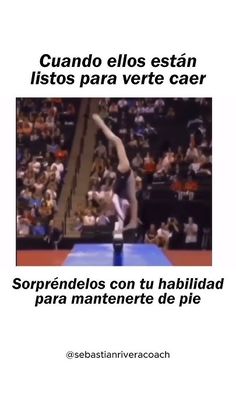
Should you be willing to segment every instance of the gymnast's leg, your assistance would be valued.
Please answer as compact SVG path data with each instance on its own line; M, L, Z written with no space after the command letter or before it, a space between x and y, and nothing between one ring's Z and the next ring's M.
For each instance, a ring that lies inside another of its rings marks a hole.
M124 227L124 230L135 229L137 228L138 224L138 204L136 196L135 178L134 177L133 171L131 171L130 175L127 181L127 185L126 189L127 193L127 197L130 205L130 220L128 224Z
M126 230L137 227L137 218L138 208L136 196L135 185L135 181L134 177L122 140L114 134L108 126L104 122L98 114L93 114L93 119L96 124L103 132L107 139L113 143L116 149L117 154L119 163L117 169L122 174L127 174L129 171L130 173L127 178L125 185L125 191L129 200L131 217L129 224L125 227L125 231ZM124 221L124 214L121 208L119 201L119 194L114 193L113 203L114 203L117 213L120 219Z
M104 122L101 117L97 114L93 114L93 119L97 126L99 128L102 130L105 136L108 140L112 142L116 149L117 154L119 162L118 166L118 170L122 173L126 173L129 169L130 171L130 166L122 140L114 134L111 130Z

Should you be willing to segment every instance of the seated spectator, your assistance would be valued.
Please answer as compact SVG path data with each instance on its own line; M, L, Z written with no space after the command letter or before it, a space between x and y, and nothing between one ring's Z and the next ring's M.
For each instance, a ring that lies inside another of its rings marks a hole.
M35 226L33 226L32 231L33 236L40 237L44 237L46 233L45 228L40 221L37 221Z
M36 156L35 155L32 159L32 161L28 163L28 167L30 171L31 169L35 174L39 174L39 173L41 169L41 164L39 160L38 160Z
M173 107L169 107L166 114L166 118L170 120L174 119L175 117L175 111Z
M36 197L41 198L42 196L43 191L45 187L45 183L46 183L43 176L41 175L39 175L35 180L35 182L33 186L34 187L35 195Z
M45 129L45 125L44 118L42 116L38 116L35 121L34 126L35 129L39 131L39 132L44 130Z
M50 169L50 171L47 183L47 190L52 191L50 190L56 191L57 189L57 183L58 179L56 177L56 168L54 168L54 172L53 173Z
M67 150L63 148L63 145L55 154L56 159L60 160L61 162L65 162L67 160L68 156L68 152Z
M45 128L50 129L48 130L52 130L50 131L53 132L55 128L55 120L54 115L49 114L46 118L45 121Z
M207 157L206 156L203 152L201 148L198 148L199 157L199 161L202 166L207 160Z
M48 224L48 221L49 223L51 217L53 214L52 208L49 207L44 200L41 202L41 206L38 209L38 213L41 219L44 224Z
M34 208L29 209L28 206L27 208L23 210L23 219L28 220L30 224L30 226L35 225L36 221L36 209Z
M116 177L116 173L113 166L112 165L107 163L105 167L105 169L103 173L103 180L107 181L106 180L108 179L110 181L114 181Z
M95 157L91 170L91 175L98 174L100 178L105 169L105 164L104 159L99 157Z
M148 138L144 138L140 139L140 145L141 149L145 150L149 150L150 149L150 145L149 140Z
M51 139L49 144L47 144L47 150L48 152L53 154L55 155L59 152L60 148L58 144L56 143L54 138Z
M23 155L21 160L20 163L23 166L27 166L27 165L31 159L31 157L32 157L29 149L27 148L25 148L23 152Z
M131 148L137 148L139 144L136 135L135 137L134 129L130 129L129 140L127 143L127 146Z
M197 174L201 166L200 160L199 157L195 156L193 159L193 161L189 166L190 171L196 174Z
M160 98L158 99L156 99L154 105L155 109L158 114L162 114L164 113L165 103L164 99Z
M152 126L151 125L150 123L147 123L146 127L144 129L144 134L146 137L150 137L157 134L157 133L156 129Z
M165 222L162 222L159 229L157 231L157 243L159 247L169 248L168 247L170 237L170 233L168 229L168 227Z
M51 166L50 171L49 181L53 181L57 183L60 183L61 179L61 175L60 171L58 171L56 166L54 165L55 166Z
M152 181L154 172L156 167L154 159L150 153L148 152L147 152L145 157L144 158L144 172L145 170L147 184L150 184Z
M30 138L32 131L32 124L27 118L24 122L23 120L22 129L21 131L22 133L25 137Z
M174 153L169 149L167 153L166 152L162 161L162 168L166 174L169 170L172 164L175 160Z
M155 108L153 103L151 102L153 101L147 101L146 106L145 105L144 111L145 113L151 115L149 114L154 114Z
M135 156L132 160L132 166L134 170L139 169L142 167L143 167L143 162L144 164L143 158L141 156L140 152L137 152Z
M144 242L147 244L157 244L157 233L155 224L150 224L149 228L146 232L144 238Z
M64 170L64 166L62 162L57 158L53 164L52 162L51 169L52 173L54 170L56 174L56 178L59 182L61 180Z
M143 115L140 115L142 114L138 111L136 114L134 121L137 127L138 126L143 126L145 122Z
M107 150L105 146L102 142L103 141L99 141L97 147L95 149L95 155L99 158L106 158L107 156Z
M35 128L34 128L30 136L30 141L33 142L38 141L40 138L39 131Z
M51 153L47 151L46 151L41 164L42 168L44 171L50 169L51 166L55 159L55 156Z
M20 195L21 199L22 197L27 203L29 200L32 196L32 192L27 186L26 188L21 190Z
M23 216L18 216L17 219L17 235L21 237L25 237L30 235L30 222L29 220L22 217Z
M188 219L188 223L184 224L185 243L186 248L192 249L196 248L198 240L198 225L195 223L194 222L192 217L189 217Z
M92 213L91 209L87 209L86 211L85 209L85 215L83 217L83 225L86 226L91 226L95 225L96 220L95 219L94 215Z
M48 191L46 191L44 195L44 201L47 207L51 209L52 211L56 211L57 209L57 207L55 199L53 199L53 194Z
M109 113L110 115L115 117L116 119L119 110L118 105L114 102L112 102L109 107Z
M126 108L128 104L127 100L125 99L120 99L117 104L119 109L122 110Z
M35 191L33 188L32 194L28 201L28 204L29 208L39 208L41 205L41 198L39 197L37 197L36 193L35 195Z
M195 158L199 159L199 153L198 149L193 145L195 144L190 144L188 149L187 150L185 157L185 160L190 163L194 161Z

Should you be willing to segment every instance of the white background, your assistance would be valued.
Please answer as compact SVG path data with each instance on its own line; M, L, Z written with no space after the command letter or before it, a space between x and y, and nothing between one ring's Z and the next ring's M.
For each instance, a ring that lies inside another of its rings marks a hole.
M216 2L206 1L170 1L165 4L154 1L135 2L121 1L82 2L71 1L43 2L23 1L8 1L0 13L1 27L1 166L1 282L1 378L2 388L1 417L5 419L146 418L164 419L235 418L236 410L233 401L235 382L235 185L235 93L234 20L233 1ZM213 96L213 125L214 167L213 190L213 268L207 268L62 268L15 268L15 100L16 96L153 96ZM33 305L34 294L29 292L17 292L11 289L11 281L16 275L24 279L70 279L74 277L100 279L122 278L139 280L141 276L147 279L193 276L215 279L225 276L224 292L202 293L202 303L197 306L187 306L181 309L176 306L104 306L98 307L46 306L35 309ZM80 90L75 86L29 86L31 71L37 70L40 55L47 52L57 56L82 56L92 53L103 58L120 53L126 53L133 56L168 56L174 53L198 57L198 73L208 74L203 86L172 87L167 85L156 87L91 87ZM157 351L165 349L171 352L171 360L67 360L64 353L69 350L87 350Z

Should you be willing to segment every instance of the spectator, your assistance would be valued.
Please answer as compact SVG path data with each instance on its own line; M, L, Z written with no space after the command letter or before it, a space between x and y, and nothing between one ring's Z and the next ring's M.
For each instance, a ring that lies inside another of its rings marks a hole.
M168 247L170 237L170 233L168 229L168 226L164 223L166 222L162 222L159 229L157 231L157 242L159 247L169 248Z
M134 121L137 127L138 126L143 126L145 122L144 119L143 115L141 115L139 111L138 111L135 117Z
M151 182L152 184L153 176L153 175L155 171L156 165L155 167L155 162L152 156L149 152L147 152L145 157L144 158L144 169L146 176L146 181L148 186Z
M195 144L190 144L188 149L187 150L185 157L185 160L190 163L194 161L194 160L199 158L199 154L198 149L193 145Z
M192 172L196 174L199 172L201 165L199 157L195 156L193 159L193 161L189 166L190 172Z
M155 109L158 114L163 114L165 106L165 101L163 99L159 98L158 100L157 98L154 104Z
M32 229L33 236L40 237L44 237L46 232L45 229L45 228L40 221L37 221L35 226Z
M127 107L128 104L126 99L120 99L117 104L118 104L119 109L122 110Z
M140 169L143 165L144 162L142 157L141 156L140 152L138 152L132 160L132 166L134 170Z
M64 166L62 162L61 163L60 159L56 158L55 162L51 164L51 169L53 172L55 168L56 170L56 178L60 180L64 171Z
M168 151L165 155L162 161L162 167L163 171L167 173L169 170L173 162L175 161L174 154L171 150L168 150Z
M148 244L157 244L157 233L155 224L150 224L149 229L146 231L144 239L144 242Z
M32 160L28 165L29 170L32 170L35 174L39 174L39 173L41 169L41 164L39 160L38 160L36 156L34 156Z
M92 213L91 209L87 209L85 212L85 214L83 218L83 225L86 226L91 226L95 225L95 220L96 222L94 215Z
M185 244L186 248L191 249L192 249L196 248L198 240L198 225L195 223L194 222L192 217L189 217L188 220L188 224L187 222L184 226L185 242Z
M33 185L35 193L35 195L36 197L40 198L42 197L43 189L45 188L45 184L44 177L41 175L39 175L36 179L34 185Z
M135 135L133 127L131 130L130 128L129 141L127 142L127 146L128 146L133 149L138 148L138 141L136 136Z
M23 218L20 216L18 216L17 219L17 235L23 237L25 237L29 235L30 233L30 221L27 219Z
M103 141L99 141L97 146L95 150L95 155L99 158L106 158L107 156L107 151L105 145L101 142Z
M112 165L110 164L106 164L105 170L104 170L103 174L103 178L106 182L107 178L109 181L114 181L116 177L116 173Z

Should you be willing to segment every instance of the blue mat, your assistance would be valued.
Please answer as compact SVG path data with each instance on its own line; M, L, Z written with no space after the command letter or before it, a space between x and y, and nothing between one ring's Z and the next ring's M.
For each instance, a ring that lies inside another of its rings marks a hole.
M113 244L76 244L65 260L64 265L67 266L168 266L172 265L161 249L154 245L144 244L124 244L122 253L118 255L114 253Z

